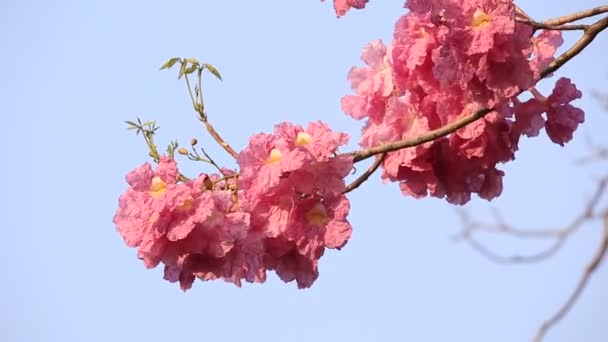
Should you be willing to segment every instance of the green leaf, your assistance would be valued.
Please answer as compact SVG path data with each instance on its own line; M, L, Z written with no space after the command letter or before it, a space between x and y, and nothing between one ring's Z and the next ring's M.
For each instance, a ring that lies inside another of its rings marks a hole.
M153 120L145 122L141 125L144 126L153 126L157 123L156 122L155 120Z
M129 126L137 128L135 127L139 126L135 123L131 121L125 121L125 124L126 122Z
M220 80L222 80L222 78L219 72L213 65L209 64L203 64L203 67L209 70L214 76Z
M193 65L189 67L185 69L184 69L183 73L187 75L192 73L197 70L198 70L199 66L197 65Z
M161 66L160 70L167 69L169 69L175 65L175 64L181 59L177 57L172 57L174 58L171 58Z
M200 65L200 63L197 59L193 58L186 58L183 60L187 63L189 63L193 65Z

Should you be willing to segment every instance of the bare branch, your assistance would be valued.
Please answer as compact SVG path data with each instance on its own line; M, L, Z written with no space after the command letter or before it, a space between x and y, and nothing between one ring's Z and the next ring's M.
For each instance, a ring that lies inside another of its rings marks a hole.
M572 46L555 60L546 68L541 72L541 79L551 74L560 68L566 63L577 55L592 42L599 33L608 27L608 17L606 17L589 26L584 32L581 38Z
M590 25L581 24L567 25L569 24L560 25L556 26L547 24L543 22L538 22L531 19L525 18L515 18L515 20L522 23L530 26L534 28L534 30L544 29L551 30L567 31L570 30L586 30Z
M547 320L541 325L534 338L534 342L541 342L548 331L567 315L587 286L593 274L599 267L601 263L605 258L608 250L608 211L604 212L603 225L603 236L600 244L595 254L586 267L579 281L570 295L560 308Z
M187 73L184 77L194 110L197 112L199 120L204 123L207 131L218 144L231 156L235 159L238 159L238 154L221 136L215 129L208 119L203 100L202 89L202 68L199 67L197 75L198 79L198 84L194 90L192 88Z
M357 179L351 183L345 188L344 193L347 193L357 188L369 178L379 167L384 161L387 155L388 154L384 153L379 155L372 165L361 175Z
M494 224L485 223L473 220L466 212L459 210L458 213L461 219L463 226L463 230L453 239L466 241L472 248L491 261L500 264L510 264L533 263L542 261L554 255L562 247L569 237L573 234L586 222L598 218L598 208L600 200L607 191L608 185L608 176L606 176L599 181L594 193L588 201L580 214L573 219L569 224L560 229L527 230L514 227L504 221L496 211L495 215L498 223ZM537 239L552 240L552 244L547 248L533 254L527 255L518 255L506 256L500 255L484 245L473 237L478 232L498 234L502 234L520 239Z
M208 120L206 114L202 115L202 113L199 117L200 121L203 122L208 132L219 145L230 155L235 159L238 159L238 153L223 139L211 124Z
M604 13L608 13L608 5L598 7L577 12L564 16L559 17L544 21L544 24L555 26L563 25L569 23L580 20L586 18L595 16Z

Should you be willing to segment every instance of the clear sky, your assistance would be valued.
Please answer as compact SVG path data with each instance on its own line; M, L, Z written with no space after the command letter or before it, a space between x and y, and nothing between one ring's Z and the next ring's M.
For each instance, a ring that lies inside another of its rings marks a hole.
M195 57L218 67L225 81L207 80L205 96L211 120L235 147L242 148L251 134L271 130L274 124L287 119L299 123L322 119L353 136L350 147L355 149L360 125L341 112L339 98L350 91L345 73L359 61L361 48L376 37L390 42L393 23L402 12L402 0L372 0L367 9L336 20L330 4L311 0L285 1L1 1L0 5L0 144L3 148L1 225L2 231L0 301L0 341L269 341L530 341L539 323L555 310L567 296L596 247L601 225L588 224L552 259L541 264L510 266L494 265L464 244L449 240L461 227L453 207L438 199L415 200L401 196L396 185L384 185L375 177L351 195L354 235L343 251L329 251L321 260L319 279L310 290L297 290L295 284L283 284L271 273L267 284L247 284L240 289L224 282L198 283L187 293L162 279L162 269L145 270L133 249L127 248L111 222L119 194L125 190L124 174L148 159L145 146L122 122L137 117L158 120L160 145L176 138L185 143L194 136L207 146L219 162L234 166L226 155L213 146L192 112L184 86L172 72L158 72L159 66L171 56ZM573 143L562 149L543 136L523 143L515 161L503 167L506 171L504 195L490 203L474 200L465 208L478 217L488 217L492 207L498 208L509 221L521 227L541 228L558 227L573 217L593 190L593 179L605 171L605 164L582 168L572 162L587 152L585 135L604 143L608 117L590 95L591 89L606 90L608 32L604 32L593 45L557 74L570 76L586 95L578 104L587 112L587 121ZM608 341L605 319L608 315L608 273L605 264L570 315L547 337L547 341ZM518 2L530 15L543 19L598 5L603 1L582 0L565 2L529 0ZM538 249L544 246L499 238L487 242L505 254ZM184 162L181 167L190 175L204 170ZM541 85L544 92L552 88L553 80Z

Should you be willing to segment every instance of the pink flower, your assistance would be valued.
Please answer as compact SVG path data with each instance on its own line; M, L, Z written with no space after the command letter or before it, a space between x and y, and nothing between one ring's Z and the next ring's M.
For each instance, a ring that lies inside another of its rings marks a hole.
M538 135L540 128L544 127L550 139L554 142L562 146L572 139L574 131L577 129L578 125L584 122L584 112L580 109L569 104L576 99L580 98L582 94L568 78L560 78L556 83L555 87L552 93L549 97L544 97L535 89L532 90L534 97L523 103L515 100L515 115L516 119L513 130L529 136L534 136ZM542 115L546 112L546 120Z
M497 165L514 159L521 135L535 136L544 125L551 139L559 143L570 139L573 131L582 120L582 112L568 104L570 98L557 100L557 95L549 101L550 110L541 100L535 99L522 103L514 97L533 87L538 80L542 69L552 60L555 50L561 43L560 34L542 33L534 38L531 26L515 21L515 8L512 0L408 0L405 6L410 10L397 21L392 43L387 47L379 42L374 42L364 49L362 56L366 66L352 68L349 77L354 93L341 99L343 110L355 119L365 119L360 146L369 147L416 137L485 108L496 108L493 113L447 136L419 146L389 153L383 164L383 180L397 182L404 194L416 197L431 196L445 198L452 203L465 204L474 192L484 199L492 199L501 193L503 172L497 169ZM563 85L560 94L568 94L567 87ZM546 121L543 115L547 111Z
M194 226L193 220L202 219L210 213L201 209L194 214L199 216L185 217L184 208L191 206L193 200L192 188L184 184L177 184L177 168L174 160L162 157L156 171L152 171L151 166L147 163L130 172L127 176L127 181L131 187L119 198L119 207L114 218L114 222L129 247L139 247L138 255L144 262L147 267L155 267L160 261L164 247L163 238L168 234L187 234Z
M339 17L343 16L347 13L350 8L363 9L368 1L369 0L334 0L334 8L337 16ZM321 0L322 2L325 0Z
M556 83L553 93L548 97L545 104L547 108L547 120L545 126L546 131L550 139L554 142L562 146L567 142L571 140L573 136L573 132L577 129L578 125L584 122L584 112L580 109L569 104L576 99L581 98L582 94L568 78L560 78Z
M554 60L554 55L557 50L564 42L562 36L561 31L553 30L542 30L540 34L533 38L532 37L534 59L532 64L538 73Z
M345 112L356 119L361 119L367 116L375 118L380 117L384 114L386 104L386 100L391 94L394 88L392 80L391 69L388 60L387 49L381 40L376 40L365 47L361 57L368 67L354 67L349 71L348 78L351 83L353 89L357 95L343 97L342 102L342 107Z
M281 239L267 239L266 248L268 252L265 262L266 267L275 271L281 280L287 283L295 280L299 288L307 288L311 286L318 277L318 259L309 259L298 253L294 243Z
M335 155L339 146L347 142L347 135L331 131L323 122L312 122L306 129L289 123L277 124L271 138L274 145L258 144L261 140L252 138L248 147L242 152L238 159L241 170L238 185L240 192L240 207L251 214L250 225L251 232L259 232L264 238L264 266L268 269L275 270L281 279L287 282L295 279L300 288L310 287L318 275L318 262L326 248L342 248L350 236L352 229L346 218L349 208L348 201L343 194L345 187L344 179L352 168L352 157ZM262 160L273 160L263 155L271 152L280 145L280 156L273 162L290 167L282 167L280 172L269 174L260 179L260 173L270 166ZM302 157L296 167L289 161L282 158L290 158L295 154Z
M162 158L156 171L147 163L131 172L127 177L130 187L120 198L120 205L113 220L128 246L138 248L138 257L143 260L146 267L154 267L161 262L165 265L165 279L172 281L179 281L182 289L186 290L190 288L195 278L206 280L222 278L239 285L242 279L252 282L261 282L265 280L265 270L263 266L263 243L261 234L250 232L250 214L240 210L234 201L235 192L229 187L234 183L228 180L220 180L217 175L208 176L202 173L197 179L183 183L177 183L177 168L174 160Z
M190 288L196 278L205 281L223 279L240 287L242 280L253 282L263 283L266 279L266 270L263 264L265 252L262 236L258 233L249 232L242 238L229 243L232 245L221 256L217 256L207 253L189 253L181 254L175 262L165 264L165 273L164 278L169 281L174 282L179 281L182 289L186 290ZM196 237L200 241L206 241L205 235ZM232 218L233 224L237 222ZM241 218L245 219L245 215Z
M285 206L282 210L272 211L267 215L269 222L265 229L273 232L271 237L266 240L267 255L264 263L268 269L274 269L282 280L288 282L296 279L299 288L310 287L318 275L318 262L326 248L339 249L345 245L352 233L352 228L346 219L349 209L349 204L346 196L342 195L328 200L315 196L308 198L294 199L291 206Z
M252 137L248 146L240 153L237 161L240 167L239 188L246 189L249 198L258 198L263 194L267 194L273 192L280 182L291 173L297 170L311 169L331 160L339 161L333 156L339 146L345 144L348 139L348 135L331 131L327 125L321 122L315 122L308 125L307 129L287 123L282 123L275 126L274 134L257 134ZM344 169L349 165L341 162L340 170Z
M498 45L502 45L501 40L510 38L515 32L514 9L513 2L508 0L466 0L462 1L453 1L463 3L457 12L463 15L455 20L460 21L467 36L468 46L467 54L472 54L487 53Z
M305 288L310 287L318 275L318 263L326 248L339 249L346 244L352 233L352 227L346 218L349 210L349 203L345 196L323 197L316 195L302 197L286 192L280 196L266 198L268 202L263 205L258 205L252 212L252 229L258 229L264 232L267 237L264 241L266 250L264 265L270 270L275 270L281 279L287 282L296 280L299 288Z
M540 102L535 99L531 99L523 103L515 100L514 110L516 120L514 126L514 131L518 134L522 134L530 137L534 137L538 135L540 131L545 125L545 120L542 115L546 110L545 106Z
M301 150L290 150L285 141L274 135L262 133L250 137L249 146L240 152L237 163L241 166L239 180L241 188L253 188L260 192L269 190L276 186L283 174L287 173L302 167L306 163L307 156L305 152Z

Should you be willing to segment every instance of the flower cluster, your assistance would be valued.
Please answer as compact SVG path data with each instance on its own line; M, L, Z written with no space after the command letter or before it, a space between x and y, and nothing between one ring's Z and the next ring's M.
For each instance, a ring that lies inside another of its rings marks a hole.
M285 281L296 280L299 287L309 287L318 276L317 263L326 248L341 248L351 236L351 227L346 219L349 209L349 203L343 192L345 188L344 179L352 169L352 158L344 156L335 156L338 146L345 144L349 138L346 134L332 132L324 123L316 122L308 125L306 129L287 123L277 125L273 134L256 134L250 140L249 146L240 153L238 163L240 167L239 188L243 190L242 198L244 207L251 213L251 229L264 234L266 251L265 265L269 269L273 269Z
M163 263L165 267L165 279L180 283L182 289L189 289L196 278L203 280L223 279L240 286L242 280L250 282L265 282L267 270L274 270L286 282L296 280L299 288L310 287L318 275L318 262L326 248L340 248L345 245L351 234L351 227L346 219L349 209L349 202L343 194L345 187L344 178L352 168L352 158L335 155L338 147L348 140L347 134L332 132L323 122L310 123L306 129L286 123L277 125L274 134L257 134L251 138L249 146L241 152L238 161L241 171L239 175L224 169L222 176L202 174L194 180L179 182L176 161L163 157L154 171L148 162L127 174L128 189L120 198L114 221L127 246L138 248L138 256L149 269Z
M572 139L574 131L584 120L584 113L570 103L583 95L569 79L559 78L552 93L546 97L533 87L547 73L543 71L554 59L554 54L563 41L558 31L534 32L531 27L515 19L518 14L512 0L408 0L404 5L409 11L397 21L392 43L386 46L380 39L363 48L362 59L367 66L351 68L348 77L355 94L342 97L342 109L356 120L365 120L360 145L367 148L419 136L481 110L492 110L486 115L446 136L409 148L387 153L382 165L384 181L398 182L403 193L416 197L432 196L447 199L450 203L463 204L470 200L472 193L489 200L501 194L503 173L496 166L514 159L520 137L537 137L543 127L551 141L562 146ZM275 271L284 282L295 281L300 289L310 287L318 277L318 264L326 249L341 249L353 233L347 218L350 208L344 179L353 168L353 154L338 154L338 148L347 143L348 135L332 131L324 122L311 122L306 128L286 122L276 125L272 134L260 133L252 136L247 147L238 154L239 173L222 168L219 174L201 174L195 179L184 181L173 158L161 157L155 170L147 163L130 172L126 177L129 187L120 197L114 223L128 246L137 248L139 257L149 269L164 264L164 279L179 283L183 290L190 289L195 279L208 280L222 279L240 286L242 281L265 282L267 271ZM368 0L334 0L335 13L340 17L352 8L363 9ZM532 94L525 101L518 98L525 90Z
M355 94L342 98L342 109L355 119L367 119L360 143L365 148L417 136L485 108L494 108L486 116L446 137L412 148L389 153L383 164L383 180L399 182L402 193L416 197L432 196L446 199L453 204L463 204L469 201L472 193L489 200L501 194L503 172L497 169L497 164L513 160L521 135L533 136L544 125L551 140L562 145L571 138L573 132L584 119L584 113L568 103L582 95L568 79L559 80L554 92L547 100L534 90L535 98L521 104L517 97L523 91L532 89L541 76L542 69L550 63L556 50L563 42L559 32L545 32L535 35L530 27L515 20L516 12L511 0L410 0L405 3L409 11L396 22L393 42L387 47L380 41L371 42L364 50L361 58L367 66L352 68L348 76Z

